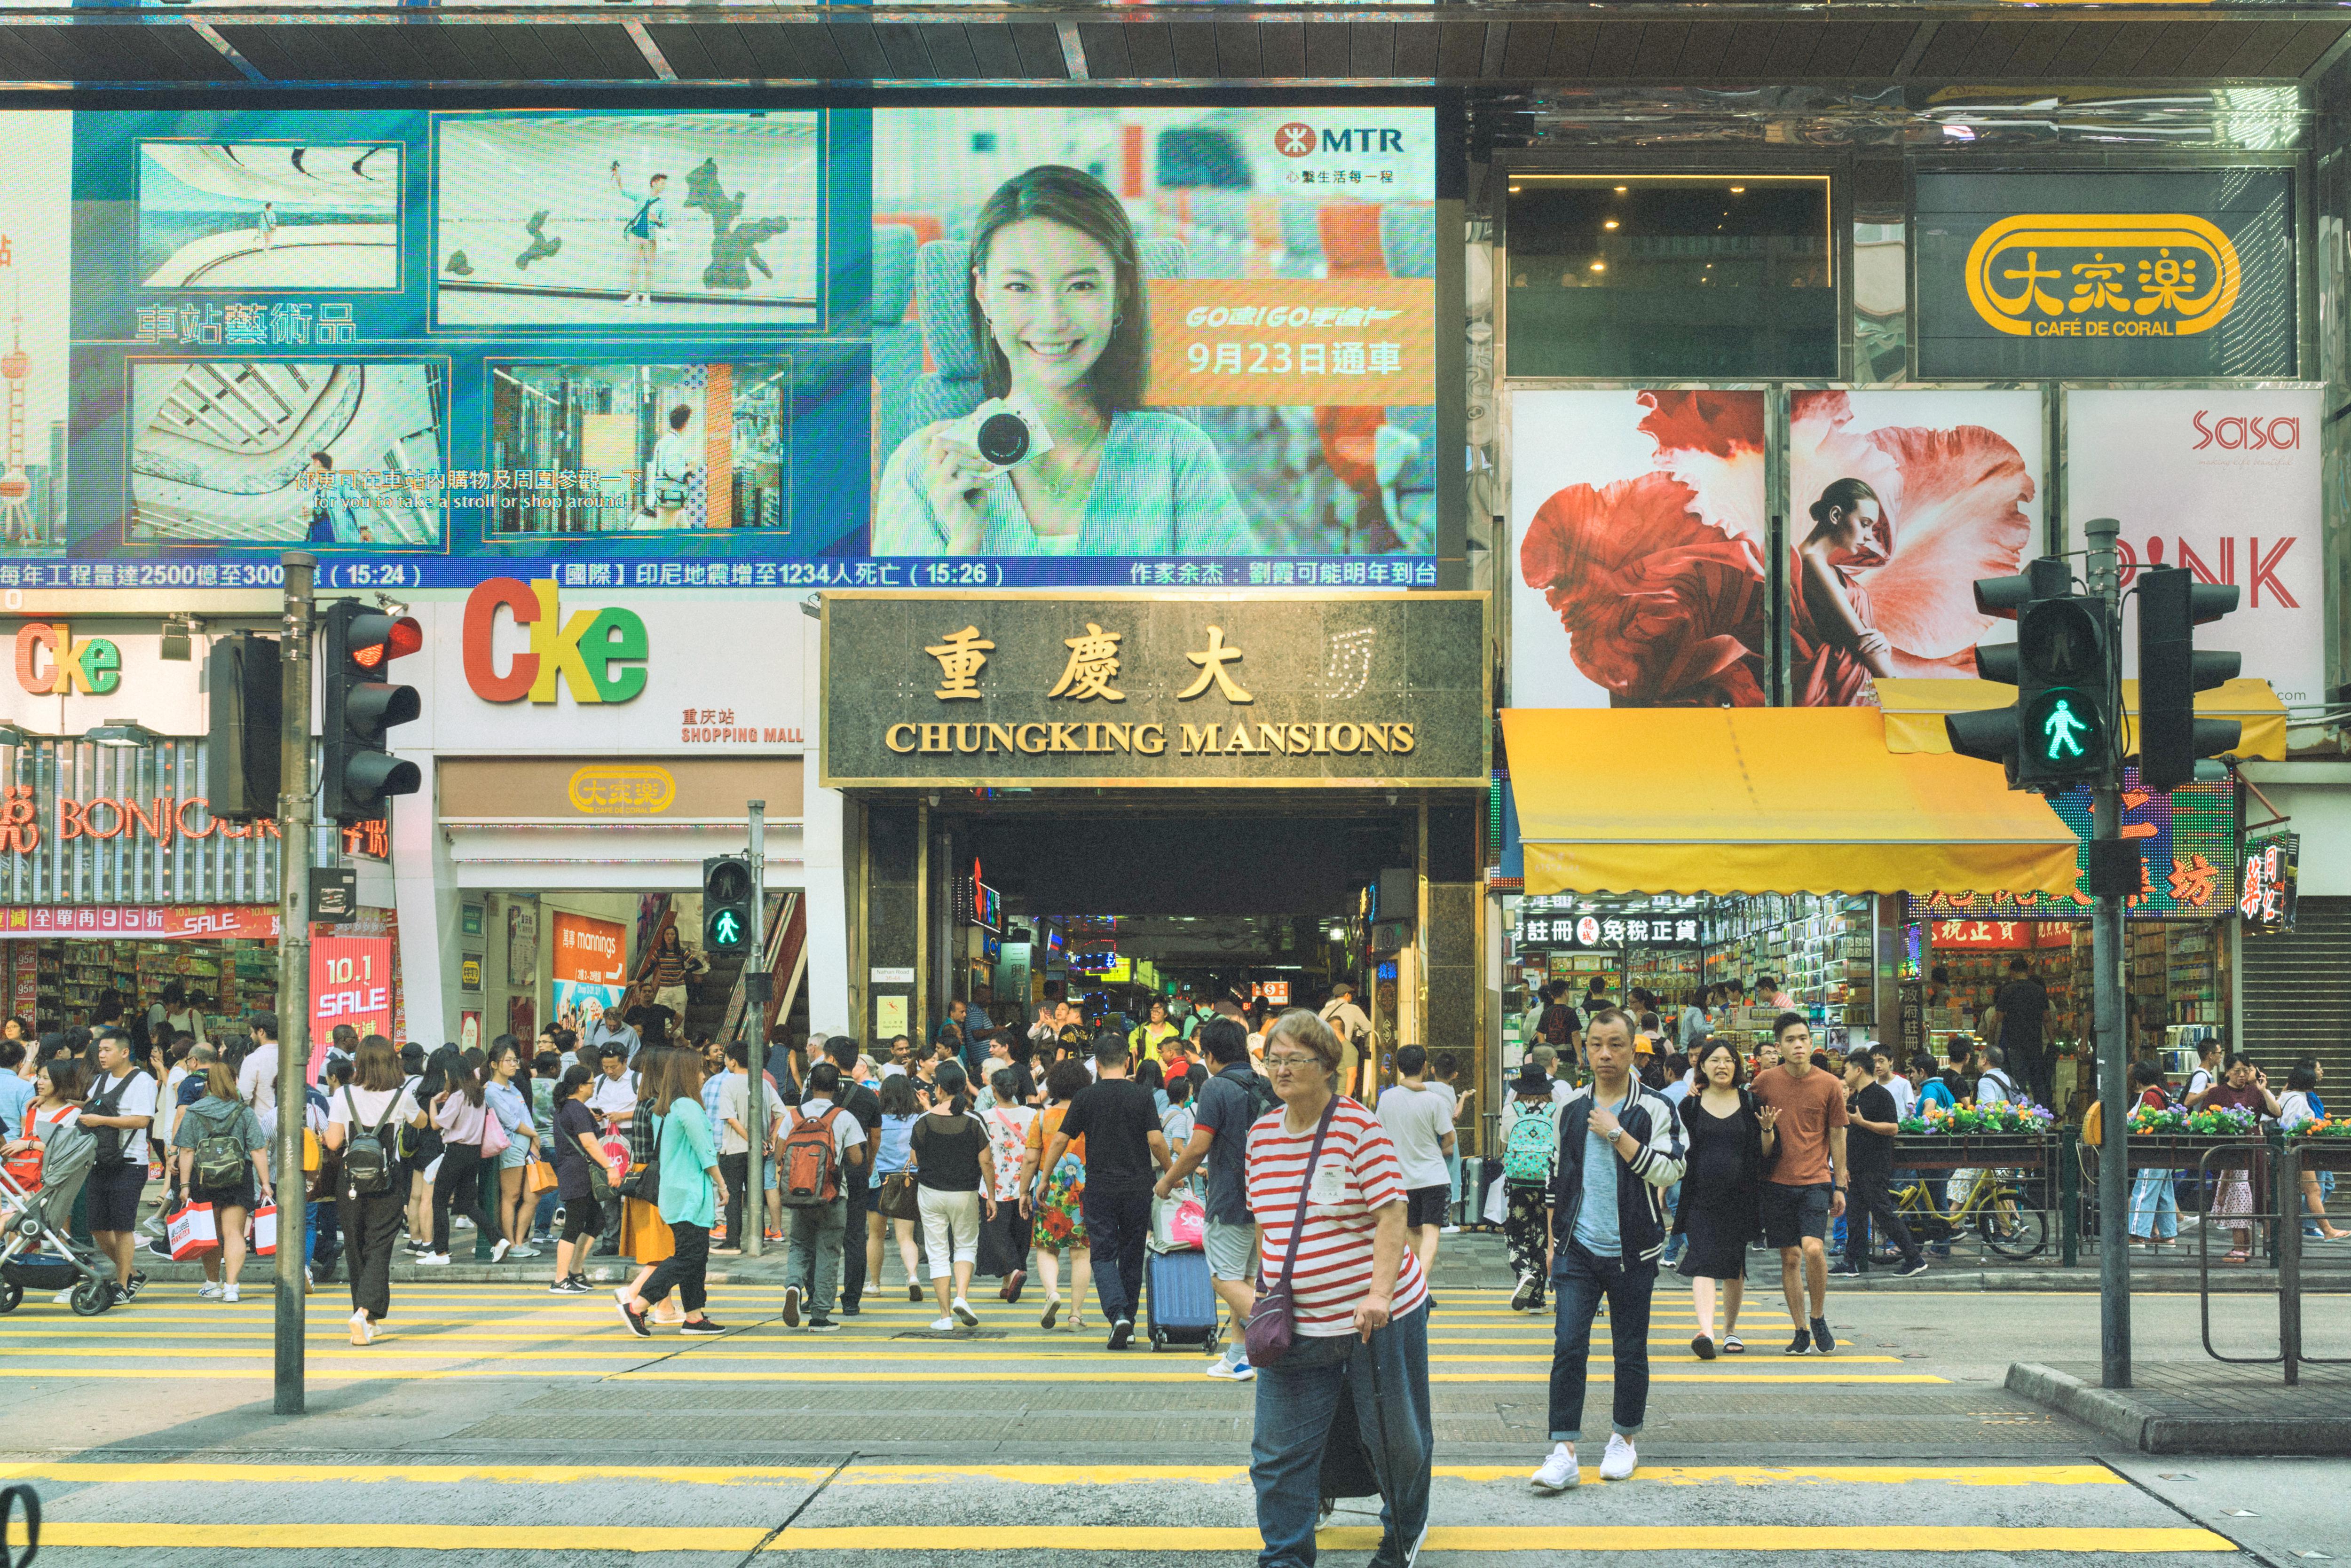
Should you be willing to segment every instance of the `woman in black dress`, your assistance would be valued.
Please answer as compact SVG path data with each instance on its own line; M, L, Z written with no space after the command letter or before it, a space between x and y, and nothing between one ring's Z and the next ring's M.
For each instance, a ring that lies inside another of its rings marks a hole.
M1699 1061L1700 1089L1682 1101L1678 1109L1689 1153L1674 1230L1687 1241L1679 1272L1692 1279L1698 1329L1690 1346L1700 1358L1712 1360L1718 1352L1714 1331L1716 1283L1721 1281L1724 1307L1720 1349L1729 1354L1744 1352L1734 1330L1742 1301L1746 1249L1759 1229L1759 1205L1763 1169L1773 1144L1774 1108L1761 1105L1744 1087L1744 1059L1728 1040L1716 1040L1703 1046Z

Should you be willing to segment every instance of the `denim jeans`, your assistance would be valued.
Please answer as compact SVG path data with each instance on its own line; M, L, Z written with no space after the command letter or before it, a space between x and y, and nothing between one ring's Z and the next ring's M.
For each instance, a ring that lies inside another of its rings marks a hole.
M1652 1295L1657 1274L1657 1262L1598 1257L1571 1239L1559 1251L1552 1279L1556 1296L1555 1341L1550 1383L1549 1416L1552 1441L1580 1441L1593 1322L1604 1296L1609 1307L1614 1367L1613 1431L1630 1438L1643 1426L1650 1376L1647 1346Z
M306 1267L330 1271L344 1249L337 1202L332 1197L306 1202Z
M2175 1173L2169 1170L2142 1170L2135 1176L2131 1195L2130 1232L2135 1238L2171 1239L2177 1237L2179 1217L2174 1183Z
M1353 1333L1333 1337L1300 1337L1278 1365L1258 1367L1250 1469L1263 1546L1259 1568L1309 1568L1314 1563L1322 1462L1343 1382L1352 1394L1359 1431L1382 1490L1383 1556L1391 1561L1416 1541L1427 1521L1434 1443L1427 1373L1427 1312L1416 1309L1364 1342Z
M831 1315L841 1269L846 1220L846 1199L837 1196L829 1205L788 1208L789 1230L786 1284L799 1286L807 1297L810 1312L817 1315Z
M1132 1191L1103 1192L1091 1181L1081 1193L1081 1207L1094 1263L1094 1277L1103 1317L1110 1322L1135 1321L1140 1308L1145 1249L1150 1225L1151 1190L1147 1186Z

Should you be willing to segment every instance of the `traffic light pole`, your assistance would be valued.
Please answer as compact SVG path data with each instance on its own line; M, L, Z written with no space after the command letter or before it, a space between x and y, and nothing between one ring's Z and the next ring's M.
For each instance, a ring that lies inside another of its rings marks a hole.
M765 1100L767 970L765 963L764 845L764 800L747 801L752 895L747 954L751 968L747 988L746 1026L750 1083L747 1133L748 1155L743 1207L746 1236L737 1243L748 1257L762 1257L765 1228L764 1172L768 1120Z
M2128 1172L2127 1168L2128 1039L2121 979L2123 951L2123 898L2111 891L2097 892L2092 915L2095 1058L2104 1133L2099 1151L2098 1191L2101 1258L2101 1386L2122 1390L2132 1385ZM2089 587L2105 602L2118 654L2120 575L2116 542L2120 525L2113 518L2098 518L2085 524ZM2111 761L2093 790L2093 841L2103 843L2121 841L2119 765ZM2117 684L2107 695L2107 712L2120 716L2119 656L2110 661L2111 678ZM2109 755L2117 758L2124 748L2114 747Z
M281 672L280 795L278 804L281 894L277 1007L278 1019L277 1119L272 1158L278 1217L275 1259L275 1414L298 1415L305 1409L305 1176L302 1157L308 1063L310 871L313 857L310 769L310 698L315 558L296 550L282 556L285 582Z

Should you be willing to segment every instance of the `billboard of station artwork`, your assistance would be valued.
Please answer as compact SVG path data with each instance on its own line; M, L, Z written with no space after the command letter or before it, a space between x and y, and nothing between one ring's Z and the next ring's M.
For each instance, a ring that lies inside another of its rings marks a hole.
M289 545L318 551L326 588L464 587L502 576L580 588L1436 585L1434 113L1427 109L1056 106L650 111L267 110L0 111L0 323L12 395L0 441L0 587L269 587Z
M1973 610L1972 580L2017 571L2041 538L2042 398L2037 391L1791 391L1786 459L1789 525L1777 560L1768 542L1764 393L1752 390L1522 390L1511 397L1511 506L1518 555L1511 584L1513 705L1574 706L1761 706L1767 699L1772 595L1784 594L1792 705L1846 706L1874 703L1876 677L1972 676L1969 653L1993 624Z

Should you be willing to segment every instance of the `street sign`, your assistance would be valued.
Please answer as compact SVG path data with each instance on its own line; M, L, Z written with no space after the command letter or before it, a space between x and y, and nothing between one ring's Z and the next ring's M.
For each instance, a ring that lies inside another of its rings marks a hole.
M312 921L318 924L347 924L355 919L358 912L356 869L348 867L326 868L314 867L309 871Z

